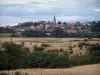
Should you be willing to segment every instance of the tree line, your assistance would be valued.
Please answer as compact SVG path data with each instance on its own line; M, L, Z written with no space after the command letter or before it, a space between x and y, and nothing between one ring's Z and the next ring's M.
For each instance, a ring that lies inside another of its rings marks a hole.
M73 37L73 38L76 37L81 38L94 37L95 38L96 37L100 37L100 32L95 33L97 32L91 33L86 32L86 33L80 32L74 33L70 32L70 33L66 31L68 30L64 30L58 27L56 28L55 28L51 30L45 29L31 30L32 29L24 31L20 34L24 37L70 37L68 38Z

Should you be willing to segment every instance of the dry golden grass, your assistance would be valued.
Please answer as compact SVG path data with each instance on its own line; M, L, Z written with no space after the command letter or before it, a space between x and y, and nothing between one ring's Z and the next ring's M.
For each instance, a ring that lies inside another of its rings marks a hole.
M74 45L78 45L79 42L82 42L80 41L88 38L80 38L82 39L76 38L38 38L24 37L13 37L12 39L14 43L18 44L22 44L21 43L23 40L25 42L24 46L28 48L29 48L30 52L31 50L32 52L33 48L34 45L41 46L42 43L49 44L50 44L51 47L45 48L45 51L55 49L61 50L59 49L64 49L64 51L68 51L68 47L71 46L73 47ZM85 48L83 46L83 50L82 48L81 51L79 47L76 47L72 49L73 51L73 53L74 55L82 53L82 55L86 54L86 52L87 52ZM99 38L94 38L91 40L95 40L93 41L92 41L88 39L89 40L88 43L92 44L99 43L100 45L100 41L97 40L100 40ZM9 42L10 41L10 37L1 37L0 40L2 42L7 42L8 41ZM76 40L81 40L79 41L74 41ZM31 41L31 45L30 43Z
M20 71L24 73L28 73L29 75L33 75L31 74L36 75L41 75L42 72L42 75L58 75L56 74L61 75L100 75L100 64L94 64L96 65L92 65L80 66L71 68L59 69L42 69L36 68L38 69L26 69L12 70L8 72L10 73L8 74L13 75L11 74L17 71ZM3 72L3 71L2 70L2 72ZM6 70L6 72L7 72L7 71Z

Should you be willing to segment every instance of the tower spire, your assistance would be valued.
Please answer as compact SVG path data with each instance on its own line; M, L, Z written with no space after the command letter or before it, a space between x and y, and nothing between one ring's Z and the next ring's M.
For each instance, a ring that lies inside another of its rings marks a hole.
M56 23L56 17L54 15L53 21Z

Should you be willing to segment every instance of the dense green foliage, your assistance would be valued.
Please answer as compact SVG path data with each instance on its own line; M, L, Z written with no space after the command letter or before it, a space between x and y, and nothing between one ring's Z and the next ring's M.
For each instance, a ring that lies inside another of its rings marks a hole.
M69 53L65 51L61 51L61 52L60 54L57 50L53 50L46 52L42 51L45 49L41 48L43 49L37 47L37 46L34 47L34 51L32 52L31 52L26 48L23 47L23 45L19 45L12 43L7 43L7 42L3 44L1 48L0 46L0 68L1 70L6 69L12 69L27 68L62 68L76 66L81 65L92 64L96 63L100 63L100 45L98 44L93 44L89 46L89 54L84 56L80 56L78 55L74 56L70 56L70 53ZM41 45L44 47L45 45L46 44ZM71 53L72 55L72 52Z
M42 29L36 30L27 30L23 32L22 31L22 36L29 37L82 37L80 38L90 37L90 35L90 33L69 33L60 28L54 28L56 29L48 30L45 29L41 30ZM98 33L94 33L97 35L98 35ZM95 36L91 36L92 37L97 37ZM48 35L49 32L50 35Z
M8 28L0 27L0 33L9 33L13 32L13 30Z

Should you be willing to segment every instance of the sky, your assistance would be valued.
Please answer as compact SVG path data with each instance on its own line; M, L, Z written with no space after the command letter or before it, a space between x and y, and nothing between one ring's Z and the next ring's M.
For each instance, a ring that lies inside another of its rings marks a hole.
M43 20L48 21L52 21L54 16L56 17L57 21L74 22L78 21L82 22L91 21L99 21L100 19L100 0L0 0L0 26L15 25L19 23L30 21L38 21Z

